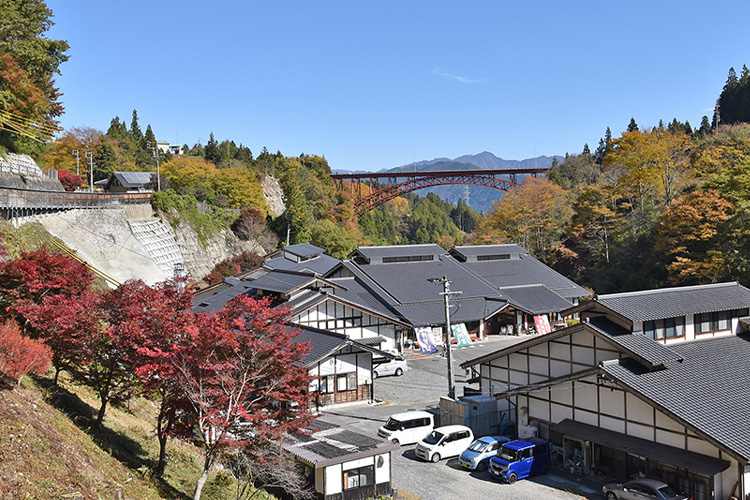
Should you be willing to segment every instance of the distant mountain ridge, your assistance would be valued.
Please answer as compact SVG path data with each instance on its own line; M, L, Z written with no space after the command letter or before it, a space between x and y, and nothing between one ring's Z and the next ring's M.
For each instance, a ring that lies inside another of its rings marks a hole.
M545 168L551 166L556 157L559 162L564 160L564 156L542 156L521 160L504 160L487 151L478 154L461 156L454 159L446 158L439 158L417 162L381 171L384 172L429 171L464 170L487 170L537 168ZM498 200L504 193L495 189L479 186L457 185L443 185L419 190L414 193L424 196L429 192L433 192L445 200L455 204L460 198L476 211L482 213L490 210L494 202ZM516 181L521 182L525 176L520 174Z
M563 156L542 156L520 160L507 160L496 156L492 153L486 151L478 154L460 156L454 159L446 158L437 158L430 160L423 160L389 169L382 169L377 173L390 172L401 172L416 171L421 172L459 170L489 170L535 168L546 168L551 166L555 158L560 162L564 160ZM433 192L445 200L455 204L461 199L468 204L471 208L480 213L489 211L493 203L499 199L504 193L495 189L479 186L457 185L443 185L419 190L414 193L424 197L429 192ZM526 176L522 174L517 176L517 181L521 182ZM362 173L360 172L338 171L333 173Z
M535 167L544 168L551 166L555 157L560 161L564 160L564 156L552 156L554 157L542 156L521 160L507 160L496 156L492 153L486 151L481 153L473 155L464 155L453 159L447 158L438 158L431 160L425 160L389 169L385 169L382 171L406 171L410 170L423 171L447 170L486 169L490 170L495 169L510 169L531 168ZM464 167L460 167L460 164L471 165L471 168ZM434 167L437 165L441 167L440 169Z

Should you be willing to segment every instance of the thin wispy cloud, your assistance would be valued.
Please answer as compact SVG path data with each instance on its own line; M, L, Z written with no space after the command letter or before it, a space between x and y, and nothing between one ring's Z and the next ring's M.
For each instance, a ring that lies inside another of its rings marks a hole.
M486 79L479 79L447 73L440 70L440 68L435 68L431 73L435 75L448 80L452 80L457 81L461 83L472 84L477 84L486 83L490 80Z

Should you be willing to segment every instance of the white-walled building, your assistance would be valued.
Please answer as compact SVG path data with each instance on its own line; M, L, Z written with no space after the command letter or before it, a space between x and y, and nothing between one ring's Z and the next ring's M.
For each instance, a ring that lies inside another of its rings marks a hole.
M313 421L306 433L297 436L289 435L284 438L282 446L284 450L305 466L305 472L321 500L362 500L375 498L379 495L390 496L392 492L392 469L391 452L399 450L399 446L374 436L366 435L355 429L339 425L322 417Z
M479 372L481 393L498 399L498 409L517 422L519 435L537 435L550 440L560 449L559 464L581 461L583 473L618 478L644 473L673 483L698 500L728 497L732 492L741 499L750 493L750 336L742 331L740 318L748 314L750 291L734 283L607 295L573 310L580 312L583 323L535 338L461 364Z

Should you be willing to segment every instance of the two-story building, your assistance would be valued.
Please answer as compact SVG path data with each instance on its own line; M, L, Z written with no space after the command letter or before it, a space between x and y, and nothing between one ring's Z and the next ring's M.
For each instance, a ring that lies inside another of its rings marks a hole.
M552 441L559 451L558 463L578 472L616 478L644 474L673 483L698 500L736 496L743 499L750 491L750 383L750 335L742 331L750 303L750 290L736 283L720 284L605 295L568 311L581 313L581 323L469 361L460 366L478 371L482 394L498 399L498 409L517 422L519 436L537 435Z

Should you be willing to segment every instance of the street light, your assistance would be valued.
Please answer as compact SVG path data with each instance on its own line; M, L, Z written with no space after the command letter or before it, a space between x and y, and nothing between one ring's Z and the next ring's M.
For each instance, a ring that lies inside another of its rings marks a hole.
M443 292L439 293L444 296L445 314L445 319L446 331L444 336L444 340L446 344L446 353L448 372L448 397L455 400L455 383L453 371L452 352L452 343L449 306L449 299L451 295L461 295L462 291L450 291L450 282L446 275L441 278L429 278L428 281L435 283L443 283Z

